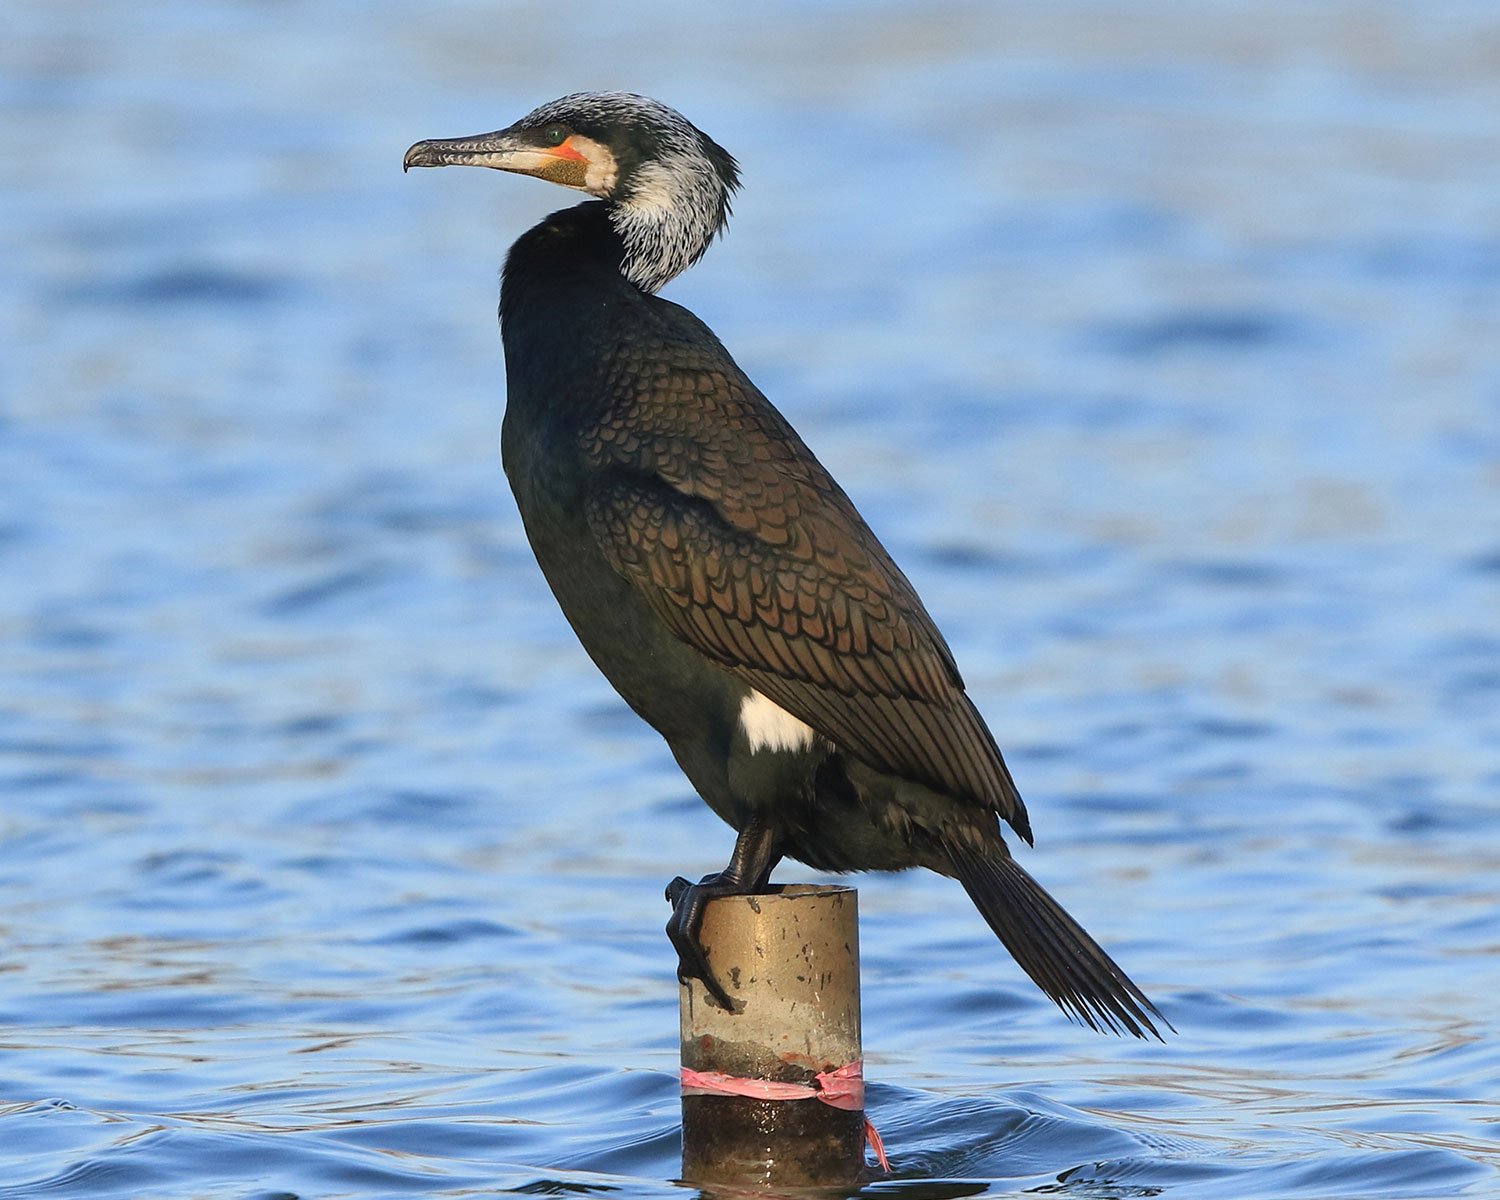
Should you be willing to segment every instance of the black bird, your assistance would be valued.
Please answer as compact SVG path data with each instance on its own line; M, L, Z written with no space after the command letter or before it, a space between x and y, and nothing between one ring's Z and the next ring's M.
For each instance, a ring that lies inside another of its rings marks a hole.
M913 588L839 486L701 320L655 292L699 259L726 223L739 174L735 159L677 112L647 97L624 93L584 93L546 103L506 129L470 137L418 142L405 154L404 168L469 164L535 176L597 197L548 217L515 241L505 264L499 309L509 390L502 432L502 460L538 563L585 650L630 706L663 736L695 790L739 834L727 868L692 885L679 877L668 889L680 975L700 978L719 1004L732 1007L697 938L704 905L712 897L762 890L783 855L834 873L924 867L957 879L1022 968L1064 1011L1093 1027L1156 1036L1160 1013L1093 939L1011 858L999 821L1031 843L1027 813L997 746L966 692L951 652Z

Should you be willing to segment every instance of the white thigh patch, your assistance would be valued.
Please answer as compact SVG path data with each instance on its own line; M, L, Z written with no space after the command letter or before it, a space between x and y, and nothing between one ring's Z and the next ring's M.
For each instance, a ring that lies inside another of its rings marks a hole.
M762 749L781 750L801 750L811 746L816 736L813 729L754 689L741 702L739 721L748 741L752 753Z

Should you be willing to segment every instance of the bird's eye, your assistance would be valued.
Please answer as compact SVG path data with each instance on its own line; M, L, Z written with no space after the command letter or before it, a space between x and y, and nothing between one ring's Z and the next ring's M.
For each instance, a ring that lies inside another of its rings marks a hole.
M570 135L570 131L565 125L553 123L543 128L541 135L542 144L552 147L560 146Z

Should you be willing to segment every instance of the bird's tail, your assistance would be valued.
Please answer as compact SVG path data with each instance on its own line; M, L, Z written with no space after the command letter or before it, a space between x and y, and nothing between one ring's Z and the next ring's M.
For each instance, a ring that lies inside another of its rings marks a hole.
M1067 1014L1093 1028L1162 1040L1152 1016L1170 1030L1172 1026L1111 958L1053 898L1002 849L1003 857L993 857L964 847L949 846L955 874L985 919L1028 976Z

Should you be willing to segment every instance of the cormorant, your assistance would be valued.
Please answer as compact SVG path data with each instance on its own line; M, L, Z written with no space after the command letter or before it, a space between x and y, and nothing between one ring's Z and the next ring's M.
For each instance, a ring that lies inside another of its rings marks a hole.
M1030 844L1028 815L995 741L965 691L952 653L913 588L836 482L701 320L656 291L699 259L726 223L739 174L735 159L676 111L645 96L611 92L566 95L494 133L416 143L405 155L403 168L472 165L535 176L596 197L548 217L516 240L505 263L499 308L509 392L501 436L503 463L537 562L583 647L631 708L660 733L698 794L738 835L728 866L694 885L679 877L667 888L680 975L700 978L718 1003L733 1008L697 939L704 903L716 896L762 890L783 855L832 872L926 868L957 879L1026 974L1067 1013L1093 1027L1156 1036L1160 1013L1096 942L1014 860L1001 835L1001 819Z

